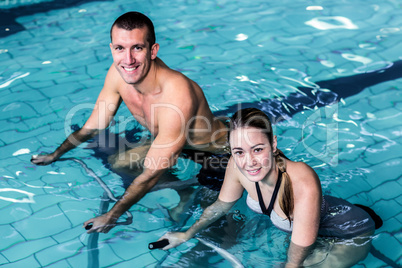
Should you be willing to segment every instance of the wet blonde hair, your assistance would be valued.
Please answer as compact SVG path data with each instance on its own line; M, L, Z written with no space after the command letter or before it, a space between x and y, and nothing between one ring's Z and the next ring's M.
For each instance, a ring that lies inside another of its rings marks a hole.
M259 129L266 135L271 146L272 146L273 142L273 134L271 122L266 114L260 110L255 108L246 108L238 111L232 116L230 124L230 130L229 134L236 129L242 127L251 127ZM282 182L280 186L278 196L279 204L282 210L285 214L290 223L291 219L291 215L293 214L294 203L292 183L288 174L286 171L286 159L288 159L281 150L278 149L274 152L275 162L278 168L282 173Z

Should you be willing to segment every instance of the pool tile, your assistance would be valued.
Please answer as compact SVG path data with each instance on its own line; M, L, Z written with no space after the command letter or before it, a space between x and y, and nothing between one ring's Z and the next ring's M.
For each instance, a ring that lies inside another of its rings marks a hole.
M8 119L14 117L29 118L33 117L37 114L36 113L31 107L31 106L23 102L14 102L4 105L0 106L0 110L2 110L1 117L0 115L0 120Z
M174 66L182 66L180 65L188 60L186 57L185 57L181 55L172 54L165 57L168 58L164 61L168 66L172 66L174 69Z
M80 176L80 170L75 170L75 172L68 172L68 169L59 168L57 164L60 162L54 162L48 169L47 174L43 175L40 179L47 185L52 187L45 188L50 190L51 192L52 188L63 188L67 190L71 190L73 188L77 187L77 183L78 180L74 179L77 175ZM79 180L79 184L78 185L79 186L86 183L84 175L83 177L84 181ZM88 181L90 180L88 177Z
M83 228L82 224L81 224L68 229L67 229L57 234L53 235L52 234L52 238L60 244L76 239L78 239L84 242L85 244L89 236L90 235L86 234L86 230Z
M73 226L82 226L82 225L85 221L89 219L88 217L88 213L82 210L82 206L79 206L81 202L77 201L69 201L71 202L65 201L67 202L62 202L59 206L62 211L72 225Z
M374 188L378 187L381 184L385 182L392 181L396 180L399 176L398 174L402 163L402 159L400 158L395 158L395 159L384 161L377 164L371 166L366 168L370 171L366 176L366 181Z
M67 135L68 133L68 135L73 132L71 130L70 132L71 126L68 126L67 130L66 127L66 122L64 121L63 114L61 113L56 113L61 120L55 122L50 124L50 129L53 131L49 132L50 134L50 138L54 138L56 142L56 138L58 138L57 142L52 144L53 146L58 145L68 137ZM64 131L68 131L66 130L70 131L66 134ZM39 138L43 137L41 136L42 137L37 137Z
M12 103L17 99L22 102L27 102L44 100L46 98L36 90L31 90L31 88L27 86L20 85L19 87L18 85L18 91L15 91L9 94L2 94L2 99L1 97L0 105L6 105L10 103Z
M66 229L71 228L71 224L66 216L60 208L56 206L52 206L36 212L29 217L13 223L13 225L18 231L22 235L29 240L34 239L38 239L50 236L61 232ZM42 228L40 229L36 227L42 225L45 219L47 228Z
M49 102L49 99L44 99L46 100L39 101L35 101L31 102L32 106L39 115L45 115L53 112L51 110L50 111L48 106Z
M113 267L119 268L132 267L136 267L140 262L143 267L149 267L149 268L153 267L157 267L158 264L157 261L150 259L148 255L143 255L137 258L134 258L130 260L119 263L114 265Z
M371 208L378 213L379 216L385 221L386 221L393 217L398 213L399 213L399 209L400 207L398 203L393 200L380 200L374 204Z
M50 113L50 114L39 116L41 117L36 118L32 118L24 120L24 123L28 125L31 129L40 128L50 124L59 120L60 120L55 113ZM37 135L40 136L42 135Z
M145 206L149 208L158 208L157 204L167 208L171 208L173 206L177 205L180 199L180 198L176 191L172 189L164 189L157 191L148 193L148 194L141 199L141 200L136 204Z
M380 233L372 242L375 248L381 252L383 254L392 260L396 262L398 261L402 254L402 248L400 242L397 240L391 235L387 233Z
M385 231L392 233L397 233L401 231L401 221L400 221L395 218L391 218L386 221L384 221L383 226L378 230L382 232ZM400 219L402 220L402 213L399 213L399 215L401 215Z
M398 90L396 88L392 88L388 90L375 95L370 97L369 99L370 103L370 105L380 110L388 109L393 107L395 102L400 101L402 101L402 93Z
M6 148L6 149L10 149L13 151L5 151L11 153L7 155L2 155L3 158L0 158L2 160L2 164L5 166L16 165L19 163L21 163L20 160L15 157L11 157L12 154L16 152L16 148L9 148L12 147L7 145L3 147L2 146L2 150ZM17 150L20 149L19 147Z
M1 247L1 251L3 251L13 246L14 245L25 241L24 237L23 237L10 225L0 225L0 231L2 234L2 240ZM0 263L2 262L0 258Z
M35 56L27 55L23 55L17 54L17 57L14 59L16 63L18 63L25 68L29 70L32 68L38 68L42 67L42 61L36 57ZM30 53L35 53L33 52L27 52Z
M33 211L40 211L46 208L48 208L59 205L59 203L71 200L71 197L60 195L54 195L43 194L39 195L35 195L34 197L35 203L31 204L31 207Z
M13 187L17 188L21 186L22 186L21 182L16 179L17 176L16 175L14 171L7 168L1 167L0 168L0 187L5 188L9 187Z
M77 253L67 258L66 261L70 266L65 266L62 268L71 267L89 267L88 264L88 254L85 249L84 247L81 252L77 252Z
M9 215L6 217L1 217L0 220L0 224L11 224L24 219L32 215L33 212L29 206L29 204L24 203L26 204L15 204L4 207L0 209L1 214L4 215ZM0 202L4 202L6 201L2 201Z
M2 52L0 52L0 58L1 62L5 63L6 62L11 62L12 60L11 52L10 54L8 51L8 50L10 47L9 48L7 43L7 45L2 42L1 41L0 39L0 50L4 51ZM7 52L3 50L7 49Z
M71 55L66 55L65 57L61 58L63 62L63 66L64 65L69 69L75 70L77 68L84 68L86 67L82 65L83 60L86 64L90 64L95 63L97 62L96 58L93 57L93 52L89 52L86 50L83 51L81 50ZM79 47L82 48L82 44L76 44L78 48ZM74 81L74 79L71 80Z
M99 252L99 263L103 265L101 266L110 266L122 262L120 261L124 261L119 257L118 257L114 251L108 243L100 243L98 244Z
M41 91L43 94L50 98L65 96L78 90L82 88L82 84L75 82L69 82L67 87L65 84L59 84L49 87L42 88ZM56 75L61 77L59 78L65 77L70 75L68 74L64 74L61 73Z
M380 199L388 200L396 198L400 196L402 192L402 186L396 182L394 181L389 181L377 186L373 189L370 191L370 195L379 200ZM384 197L384 193L388 193L385 195Z
M23 148L27 147L27 143L29 143L29 141L35 140L34 136L40 136L44 134L45 133L49 132L50 128L49 125L45 125L45 126L34 129L28 132L22 132L13 130L1 132L0 135L0 139L7 143L9 143L13 142L13 147L16 148Z
M87 71L88 75L93 76L92 78L93 79L80 81L81 84L85 86L84 90L88 92L90 96L86 96L93 99L93 101L94 105L101 88L103 87L104 79L108 70L112 63L112 61L106 60L99 62L87 67ZM75 99L77 98L71 97L72 101L74 102L79 101ZM94 68L93 72L90 70ZM97 70L95 72L95 69L99 69ZM98 74L98 72L100 73L102 74ZM74 92L73 95L71 96L74 96Z
M398 158L401 156L400 149L400 144L396 143L392 141L386 141L386 140L376 144L367 146L367 148L364 154L365 160L367 162L371 164L375 164L379 162L378 161L380 158L382 163L382 161L390 161L393 159Z
M347 197L347 201L353 204L361 204L367 206L372 206L374 202L372 197L366 192L361 192L363 193L359 193L348 198Z
M58 244L53 245L42 250L36 253L35 255L37 259L41 266L46 267L51 264L56 263L60 260L68 258L77 254L81 251L84 246L80 240L76 239L68 241Z
M52 97L49 102L48 107L50 110L59 114L64 114L62 113L69 110L68 108L72 106L72 104L69 98L64 95L59 95L61 96Z
M8 45L13 47L13 45L15 45L19 43L21 39L32 39L32 35L26 31L22 31L15 34L11 35L6 38L7 42Z
M402 134L402 125L396 125L389 128L387 128L385 127L377 131L376 132L374 137L373 137L377 142L382 141L385 139L388 139L394 141L399 144L401 144L402 140L401 138ZM392 120L388 120L389 124L391 124L390 122L394 121Z
M141 257L143 255L147 255L151 252L148 248L148 244L153 241L150 237L148 233L128 232L127 235L123 235L128 231L121 231L121 233L115 233L115 238L109 240L109 245L115 254L119 257L124 260L129 260L135 258ZM131 247L134 251L130 251L124 250Z
M2 267L7 268L13 268L30 267L40 267L40 265L36 260L32 254L31 256L29 256L20 260L11 263L5 264L3 264Z
M38 239L21 242L6 250L2 251L2 255L4 255L10 262L14 262L25 259L27 255L28 256L41 251L42 250L52 246L56 244L56 242L52 239L48 237ZM18 267L22 267L24 266L20 266ZM30 266L26 266L24 267L28 267Z
M373 267L387 267L386 263L385 263L381 260L375 257L371 254L367 254L369 255L361 262L356 266L353 266L353 268L362 267L360 268Z
M68 262L67 260L61 260L46 266L48 268L61 268L72 267Z
M383 108L377 111L372 115L376 120L370 119L372 120L368 120L367 124L369 124L374 128L380 130L385 128L390 128L390 126L394 125L398 125L400 126L402 124L395 123L397 122L401 122L402 118L402 113L401 113L396 109L392 107L387 109ZM391 122L395 122L393 125Z
M397 41L392 39L392 38L387 38L381 42L386 44L386 47L381 53L382 56L387 59L398 60L396 59L395 59L394 55L400 55L400 53L397 48L397 47L396 43L394 46L389 46L391 45L386 43L392 42L393 42Z
M135 221L135 219L131 225L131 226L137 230L145 233L165 226L165 219L155 217L154 215L145 212L141 212L133 211L132 214L134 219L142 218L141 219L143 220L139 221ZM148 224L152 221L152 225Z
M54 81L56 81L60 78L66 75L67 74L62 73L61 74L59 70L55 70L47 66L46 68L39 69L34 72L33 72L28 76L24 78L24 82L28 84L28 85L32 82L33 86L44 85L37 89L43 94L43 89L45 88L53 87L55 83ZM39 85L38 81L41 81ZM46 85L49 85L49 87L46 87Z
M103 85L103 81L102 80L107 72L112 62L110 60L110 62L106 60L104 61L100 61L89 64L86 65L86 73L92 78L98 78L99 80L99 82L95 82L99 85L99 91ZM92 81L92 79L88 80L91 81Z
M372 187L362 178L356 178L349 182L345 183L333 184L329 187L331 191L337 192L336 196L347 199L357 193L368 191L372 189Z
M63 71L66 72L70 75L59 78L57 81L59 84L63 84L77 81L86 80L90 80L91 78L86 72L86 71L85 67L77 67L67 70ZM81 87L82 88L83 88L82 84Z
M3 255L2 256L0 252L0 265L8 264L9 262Z
M21 131L28 131L29 129L28 125L25 123L25 119L24 121L21 120L17 122L12 122L12 120L4 119L6 120L0 120L0 136L2 131L10 131L14 130Z
M36 148L36 149L31 151L32 154L38 154L45 153L47 154L52 152L58 147L57 145L61 144L61 140L63 140L62 138L58 138L57 135L50 135L48 136L44 134L45 135L40 136L35 140L29 141L34 145L38 144ZM48 133L51 134L56 132L52 130ZM53 124L49 126L52 128Z

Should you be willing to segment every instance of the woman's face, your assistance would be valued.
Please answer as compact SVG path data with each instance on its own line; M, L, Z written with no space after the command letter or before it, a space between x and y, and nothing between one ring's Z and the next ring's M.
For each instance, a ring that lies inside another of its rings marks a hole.
M260 181L267 177L267 176L273 169L274 160L273 151L276 151L276 137L274 137L272 146L270 143L267 136L261 129L250 127L241 127L234 130L230 133L230 142L231 152L237 167L246 178L253 182Z

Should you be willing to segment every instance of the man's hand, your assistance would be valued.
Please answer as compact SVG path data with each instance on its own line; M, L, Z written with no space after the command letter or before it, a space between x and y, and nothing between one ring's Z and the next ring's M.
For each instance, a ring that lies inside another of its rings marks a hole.
M169 240L169 244L163 248L161 249L166 250L176 247L190 239L186 233L184 232L168 232L159 239L158 241L165 239L167 239Z
M31 159L31 163L35 164L36 165L48 165L57 160L58 158L55 157L52 152L52 154L42 155L33 155Z
M107 233L114 227L116 226L116 221L117 223L118 218L109 217L107 213L100 216L91 219L87 221L83 224L83 227L87 229L89 226L87 225L92 225L89 230L88 228L87 234L96 232Z

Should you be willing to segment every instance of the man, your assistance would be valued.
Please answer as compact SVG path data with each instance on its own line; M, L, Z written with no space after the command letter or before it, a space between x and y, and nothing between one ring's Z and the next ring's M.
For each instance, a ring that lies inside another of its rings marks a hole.
M31 162L38 165L46 165L55 161L68 151L98 134L102 130L107 128L123 100L136 120L150 131L154 138L150 145L139 146L115 156L109 158L114 169L121 170L136 177L120 199L110 211L98 217L91 219L84 223L85 227L92 224L92 228L88 232L107 232L114 227L118 218L133 205L139 201L159 180L165 171L174 165L176 160L184 148L193 150L221 153L225 152L227 130L223 123L213 116L201 88L193 81L182 74L171 69L157 56L159 44L155 43L155 36L153 24L149 18L139 12L129 12L119 17L111 27L111 41L110 48L114 61L107 74L103 88L99 95L92 113L83 127L70 135L53 153L46 155L33 156Z

